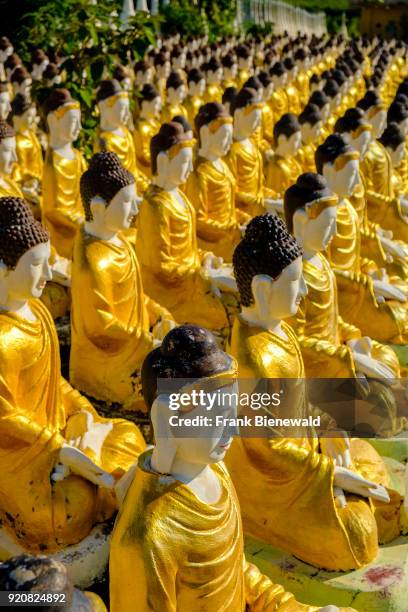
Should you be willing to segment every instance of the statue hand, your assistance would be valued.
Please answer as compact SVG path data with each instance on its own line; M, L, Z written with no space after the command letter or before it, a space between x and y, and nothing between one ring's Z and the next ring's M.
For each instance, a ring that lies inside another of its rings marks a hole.
M406 254L404 249L401 245L394 241L384 236L380 236L380 241L385 251L391 255L395 258L405 261L406 258Z
M152 332L153 338L161 343L164 338L170 330L177 326L174 320L166 319L160 319L154 326Z
M268 213L275 214L282 216L284 211L283 208L283 200L281 199L276 199L276 200L269 198L265 198L264 203L266 209Z
M340 612L340 609L335 605L328 605L318 609L318 612Z
M336 465L342 466L347 468L351 466L352 462L350 452L350 441L347 433L341 429L335 432L337 437L332 437L334 431L328 432L327 431L326 436L319 438L321 452L332 459Z
M52 280L57 283L65 287L71 287L71 263L69 260L59 256L60 255L56 255L55 260L51 266L52 276Z
M394 383L395 375L391 368L370 356L357 351L353 352L353 359L356 370L369 378L379 380L386 383Z
M218 257L211 253L208 253L203 260L202 271L203 277L210 281L212 287L213 293L219 297L220 295L220 291L231 292L236 292L238 291L235 279L233 274L233 270L231 265L224 264L222 258Z
M367 480L358 474L346 468L338 466L335 466L334 477L334 486L342 489L347 492L369 498L371 497L377 500L384 502L389 503L390 499L385 487L382 486Z
M98 486L110 489L113 488L115 481L113 476L99 467L93 462L79 449L67 444L64 444L59 453L59 462L68 468L71 472L80 476Z
M384 238L392 240L391 239L393 238L393 234L392 230L386 230L380 227L378 228L377 229L377 235Z
M74 440L70 440L69 444L85 452L87 449L91 450L97 459L98 461L101 455L102 447L108 434L109 434L113 427L112 421L106 420L102 422L95 422L92 413L83 410L81 413L86 417L86 429L85 433Z
M372 345L372 340L369 336L364 336L357 339L352 339L347 342L347 344L353 352L360 353L371 357Z
M407 301L407 296L399 289L391 284L381 280L373 280L373 285L375 297L378 299L379 298L396 300L403 303Z

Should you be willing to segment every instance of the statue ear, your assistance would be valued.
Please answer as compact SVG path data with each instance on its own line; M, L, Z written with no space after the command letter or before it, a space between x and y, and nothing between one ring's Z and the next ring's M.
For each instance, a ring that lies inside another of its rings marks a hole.
M296 210L293 216L293 233L297 241L303 246L305 233L308 218L305 208L301 208Z
M101 197L100 196L97 196L93 197L90 203L90 207L93 219L95 220L101 217L104 213L107 206L107 202Z
M258 274L253 277L251 283L251 287L252 293L254 298L257 303L262 303L267 295L271 285L274 281L271 277L265 274Z
M163 474L170 474L171 470L177 450L177 442L172 433L169 418L174 412L170 411L169 406L169 397L161 393L155 400L152 406L150 415L156 442L154 453L154 469Z
M6 265L3 260L0 259L0 280L4 279L7 275L8 273L8 269Z
M206 149L208 143L209 137L209 130L208 125L203 125L200 129L200 148L205 149Z
M156 166L157 164L157 175L161 176L162 177L166 177L168 172L169 159L167 153L165 152L160 152L157 157Z

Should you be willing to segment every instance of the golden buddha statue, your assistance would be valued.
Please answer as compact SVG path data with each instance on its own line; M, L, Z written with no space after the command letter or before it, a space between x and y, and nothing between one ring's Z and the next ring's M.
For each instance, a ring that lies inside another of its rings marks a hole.
M223 70L223 75L222 88L225 92L225 90L230 87L237 87L238 64L235 56L232 52L228 52L222 57L221 62Z
M0 392L2 409L0 425L3 432L1 445L2 467L0 479L0 510L3 529L28 551L51 553L83 539L95 524L111 517L117 506L112 486L128 469L146 445L136 425L121 419L102 419L88 402L61 377L58 338L51 315L39 299L47 281L52 278L48 261L51 250L48 233L34 218L28 206L21 198L7 197L0 200L0 256L3 266L0 282L1 303L0 324Z
M221 395L235 390L235 362L218 348L214 338L206 329L186 324L173 330L164 339L162 347L149 354L144 363L142 373L143 392L150 411L156 445L139 458L138 468L130 485L116 521L110 549L110 608L112 612L146 612L150 610L200 610L204 612L226 609L236 612L296 612L314 612L320 608L297 602L293 596L261 573L257 567L245 560L242 527L237 497L227 470L222 461L232 440L226 427L212 425L207 435L200 439L191 434L178 432L169 424L169 402L158 386L158 378L177 377L201 379L201 385L210 384ZM191 417L201 412L201 408L191 404L186 408L172 412L172 417L179 420L185 412ZM236 414L236 405L228 410L221 410L223 415Z
M285 114L289 112L288 98L286 94L285 89L287 82L287 73L282 62L276 61L270 70L270 74L272 78L274 89L269 103L272 111L275 123Z
M6 121L10 113L11 109L11 98L10 93L7 82L0 82L0 120Z
M285 87L285 92L287 97L288 103L288 111L296 115L297 115L301 112L302 108L300 100L300 93L296 85L296 80L298 73L298 68L294 60L290 57L286 57L283 62L284 67L287 73L287 83Z
M166 83L171 71L171 66L166 53L160 52L154 57L155 77L153 83L159 93L163 102L165 100L166 92Z
M288 113L283 115L277 123L275 123L273 131L274 139L274 153L268 162L266 169L266 185L271 191L275 199L282 199L287 188L296 181L297 177L302 173L302 169L297 158L301 145L301 127L296 117L293 113Z
M262 155L256 144L254 138L256 131L261 124L262 116L262 103L257 102L257 93L254 89L242 88L232 101L230 111L233 117L233 141L230 151L226 157L226 161L236 181L236 206L246 214L253 216L265 210L266 200L270 201L272 193L265 186Z
M23 195L19 185L13 179L13 171L18 160L16 150L16 135L14 129L7 123L3 120L0 119L0 197L8 196L23 197Z
M223 69L221 64L215 57L211 57L210 61L204 65L205 70L206 86L204 93L204 103L213 102L221 103L223 91L221 85L223 73Z
M184 81L178 72L171 72L166 82L166 102L163 107L161 119L162 123L171 121L172 117L179 115L183 115L187 120L188 116L187 111L183 103L186 97L186 87Z
M293 428L296 436L288 437L278 428L266 427L255 437L236 437L226 458L226 463L238 495L245 533L287 551L306 562L328 570L344 571L361 567L374 559L378 551L378 539L396 538L400 530L398 512L401 499L395 491L385 489L389 480L383 461L369 444L361 440L350 441L345 433L336 439L327 435L318 438L311 428ZM234 322L229 349L230 354L238 361L238 374L241 379L265 379L269 389L286 389L279 406L265 411L268 416L281 416L304 419L308 411L304 377L305 373L299 344L294 331L283 319L294 316L307 291L302 275L302 250L277 216L267 214L256 218L248 225L245 236L234 252L233 263L243 309ZM384 518L388 510L396 511L390 532ZM335 460L340 454L343 467L337 466Z
M391 184L392 193L396 202L396 208L389 208L387 217L384 221L384 225L391 228L396 238L408 243L408 188L404 185L398 170L407 152L405 136L399 127L397 123L389 123L379 140L390 160Z
M158 134L151 139L152 183L145 195L140 208L136 249L141 266L144 287L149 296L168 309L176 320L193 322L199 324L203 323L215 330L224 329L228 323L225 309L219 297L219 286L222 290L233 279L225 278L225 272L220 260L213 254L198 249L196 233L196 213L193 206L179 187L185 183L192 168L192 143L186 137L180 124L176 123L162 124Z
M185 101L184 106L187 112L187 119L193 127L195 118L200 108L204 103L204 96L206 85L205 77L203 72L197 68L193 68L187 73L188 95Z
M70 360L70 380L76 388L99 400L118 403L129 409L144 407L139 385L141 365L146 354L153 348L155 339L160 340L162 331L170 328L173 324L171 315L152 300L144 293L137 256L123 232L128 229L137 213L138 201L134 177L122 167L117 156L111 152L103 152L94 155L87 170L81 178L81 192L86 222L76 241L72 269L72 334Z
M334 134L327 139L324 144L319 146L316 152L316 165L318 172L326 178L329 188L339 196L339 203L337 209L337 230L328 250L328 258L336 274L339 293L339 308L341 316L348 322L354 324L361 329L362 333L371 337L378 341L398 344L405 343L408 326L406 304L406 296L389 282L388 278L378 278L376 266L371 267L369 262L364 272L362 266L363 262L360 253L361 241L359 217L348 198L358 178L360 153L352 149L340 134Z
M309 67L309 59L304 48L301 47L296 50L293 56L297 66L297 73L295 83L297 89L299 93L300 108L303 109L307 104L310 93L310 80L312 77L312 73ZM290 112L294 112L292 108Z
M330 104L329 99L324 92L320 90L315 90L311 95L309 99L308 104L312 104L318 107L319 111L321 115L323 125L321 131L319 142L316 143L316 147L324 141L331 133L328 127L328 121L330 114Z
M252 74L253 70L253 58L251 50L248 46L244 44L240 44L235 48L236 55L238 62L238 70L236 80L236 85L238 89L242 88L244 84Z
M44 165L42 189L42 204L43 222L50 233L51 243L61 257L71 259L74 239L83 221L83 214L80 200L79 185L80 178L86 167L85 161L80 151L73 148L72 143L77 139L81 127L79 103L73 100L69 92L65 89L54 89L49 96L44 105L44 113L46 117L49 134L49 146L47 150Z
M309 103L304 108L302 112L297 118L301 128L301 146L297 154L297 160L301 167L303 172L315 172L315 153L318 142L319 143L323 126L322 117L318 107L316 105Z
M345 111L344 105L342 103L342 94L340 89L337 83L334 79L328 79L323 88L323 92L327 97L329 104L330 109L328 118L326 122L325 126L329 134L332 134L334 131L334 127L337 120Z
M17 94L21 94L31 100L31 95L32 79L29 73L25 67L19 65L13 72L10 78L10 82L12 87L13 95L13 99Z
M273 145L273 128L275 121L272 110L271 103L274 87L272 79L266 71L260 71L257 76L262 86L262 99L263 103L262 110L262 134L263 140L268 151Z
M134 146L137 166L142 175L150 179L151 175L150 144L151 138L159 131L160 127L159 119L162 106L162 102L159 93L152 84L146 84L140 92L139 97L140 111L134 126L133 139L134 137Z

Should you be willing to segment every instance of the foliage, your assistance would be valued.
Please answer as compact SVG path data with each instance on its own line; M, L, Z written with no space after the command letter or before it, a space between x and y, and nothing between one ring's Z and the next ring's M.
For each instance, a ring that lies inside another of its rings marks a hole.
M273 33L273 29L274 25L273 23L265 23L265 25L257 24L247 20L244 24L245 33L249 35L256 36L266 37Z
M352 6L352 0L284 0L289 4L305 9L312 11L320 11L329 10L344 11L348 9Z
M190 35L197 36L201 36L208 34L210 41L233 33L234 25L234 21L236 14L236 0L196 0L192 4L190 0L172 0L167 6L163 7L161 11L163 16L162 31L165 34L173 34L178 33L184 38Z
M58 53L64 58L62 68L66 76L67 86L74 97L81 102L83 129L81 133L79 145L88 157L92 154L92 143L97 122L95 111L95 90L102 77L108 74L115 63L127 63L132 59L141 58L148 46L155 43L158 26L160 20L140 11L129 20L126 30L121 31L116 0L99 0L95 5L86 0L48 0L32 12L25 15L17 39L16 46L24 61L29 61L32 49L38 47L50 54ZM34 92L40 100L46 94L43 90Z

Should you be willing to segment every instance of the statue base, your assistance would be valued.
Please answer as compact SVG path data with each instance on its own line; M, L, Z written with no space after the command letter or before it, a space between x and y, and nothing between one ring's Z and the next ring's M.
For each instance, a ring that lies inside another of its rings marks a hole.
M387 612L407 609L408 575L408 536L402 536L388 544L380 546L377 558L370 564L358 570L347 572L337 572L322 570L301 561L293 556L262 542L249 538L245 539L245 553L248 561L257 565L262 572L294 594L298 601L317 606L323 606L331 604L344 607L351 606L359 612ZM404 491L404 478L405 467L392 459L384 458L391 478L391 486L401 493Z
M94 527L87 537L77 544L66 547L64 550L49 556L63 563L67 568L68 573L71 580L75 586L81 589L87 589L95 583L102 580L108 566L110 537L112 529L112 522L105 522ZM20 544L16 542L4 528L0 528L0 562L14 556L27 552Z

